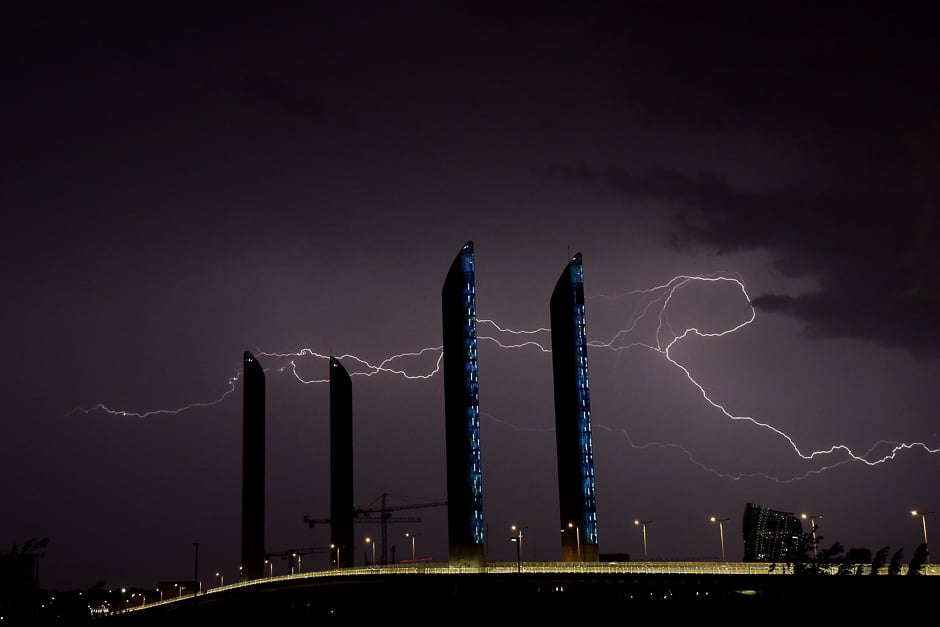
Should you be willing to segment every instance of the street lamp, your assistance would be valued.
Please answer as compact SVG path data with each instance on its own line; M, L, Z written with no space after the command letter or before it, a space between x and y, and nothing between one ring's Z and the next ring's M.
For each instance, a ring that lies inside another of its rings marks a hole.
M338 569L340 568L340 546L335 544L330 544L330 548L336 550L336 564L335 568Z
M713 516L709 519L713 523L717 522L719 526L721 546L721 556L722 562L726 562L725 549L723 530L723 522L728 521L730 518L723 518L719 519Z
M580 531L579 526L574 525L574 523L569 522L567 526L569 530L574 529L576 532L576 541L577 557L577 561L581 561L580 542ZM565 529L561 529L562 533L564 533Z
M199 542L194 540L193 544L194 548L194 596L197 595L200 587L198 575L198 564Z
M220 572L216 572L215 575L220 578L220 587L224 587L224 574Z
M927 536L926 520L926 516L935 512L931 511L923 512L916 510L911 510L911 515L917 517L915 516L920 516L922 518L925 550L927 550L927 562L929 565L931 561Z
M526 526L522 526L512 525L511 528L513 531L517 531L518 547L517 545L518 560L521 565L522 547L522 538L523 536L522 531L528 527Z
M264 562L264 563L269 566L269 578L273 577L273 561L268 559L267 558Z
M375 564L375 544L370 537L366 537L364 541L368 544L371 544L372 552L372 561L371 563L374 568Z
M809 515L804 513L801 516L802 519L809 519L811 523L811 535L813 547L813 551L814 559L817 555L818 545L816 529L816 524L815 520L823 517L820 515Z
M412 562L416 561L415 538L416 534L412 534L406 531L405 536L411 538L412 550Z
M162 603L163 599L163 591L161 588L157 588L156 591L157 592L159 593L159 598Z
M648 557L647 544L647 540L646 525L651 523L653 521L649 520L643 521L639 520L635 520L634 523L642 527L643 546L644 554L644 561L649 561Z

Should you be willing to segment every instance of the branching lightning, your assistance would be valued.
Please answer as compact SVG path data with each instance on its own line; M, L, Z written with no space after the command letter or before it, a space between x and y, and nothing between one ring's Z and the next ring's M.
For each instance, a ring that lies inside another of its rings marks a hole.
M648 350L656 353L681 372L709 406L731 421L748 423L782 438L796 455L805 462L842 453L840 458L825 465L788 478L781 478L765 473L731 474L714 469L697 460L686 447L673 443L651 442L643 444L634 442L626 429L594 424L597 429L621 434L633 449L677 449L697 468L727 479L759 478L780 483L787 483L808 478L850 462L874 466L893 460L900 452L917 449L930 454L940 453L940 448L932 448L922 442L903 442L880 440L863 453L857 453L845 444L834 444L826 449L806 452L781 429L746 415L735 415L710 396L702 384L697 381L690 370L673 356L674 348L689 337L719 338L736 332L756 321L756 312L742 280L737 274L717 273L709 275L679 275L665 283L648 289L636 290L613 296L601 295L592 298L612 301L627 297L641 297L628 326L619 330L607 341L591 341L588 346L594 350ZM729 282L735 285L747 304L749 313L743 320L721 331L702 331L694 326L677 332L670 324L668 312L671 301L678 291L694 283L714 283ZM430 379L440 373L443 354L441 345L395 354L375 363L355 355L348 354L336 357L346 365L350 376L396 375L408 380ZM551 331L547 327L530 330L515 330L504 327L489 319L477 318L478 327L493 327L495 335L478 335L478 341L490 342L505 350L531 348L550 354L552 348L534 338ZM77 408L68 413L105 412L116 416L142 418L179 413L220 404L234 392L241 370L229 378L225 391L214 400L189 404L173 409L162 409L143 412L112 409L101 403L87 409ZM306 348L291 352L256 352L257 357L287 361L278 366L266 368L266 372L290 372L300 384L328 384L329 379L305 379L298 370L298 360L310 358L328 360L331 356ZM652 316L656 318L654 339L650 342L629 339L642 321ZM422 371L397 365L407 360L437 355L429 368L426 364ZM487 418L518 431L553 431L553 428L537 429L519 427L482 411ZM514 337L533 338L515 342L506 342L497 337L495 333ZM874 454L883 447L889 447L889 452L880 456Z
M240 368L228 381L227 390L214 400L202 402L195 402L173 409L161 409L142 412L112 409L100 403L90 408L75 408L68 412L67 416L77 413L89 414L94 412L101 411L116 416L139 418L143 419L161 415L170 415L179 414L194 409L205 408L220 404L229 396L236 391L236 383L243 373Z

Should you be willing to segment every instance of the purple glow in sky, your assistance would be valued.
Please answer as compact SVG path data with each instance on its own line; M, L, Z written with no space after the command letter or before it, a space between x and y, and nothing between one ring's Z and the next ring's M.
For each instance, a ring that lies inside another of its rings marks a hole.
M880 6L827 9L797 2L773 8L703 8L699 3L351 3L335 6L232 8L18 9L0 23L5 74L0 201L4 213L3 402L0 467L4 482L0 540L8 546L48 536L39 579L49 590L114 585L148 586L192 576L192 541L200 541L200 568L236 580L239 563L241 476L241 358L249 349L267 370L266 551L329 545L329 526L308 527L303 517L329 517L329 355L337 355L352 375L357 507L446 500L439 294L450 262L468 239L475 247L484 505L490 560L515 560L510 525L526 526L525 559L556 560L560 555L548 304L555 282L573 253L583 254L600 552L643 557L643 538L633 520L645 520L650 560L719 559L722 546L712 516L722 519L728 560L742 559L741 518L746 502L818 517L820 544L912 553L924 536L910 509L939 510L940 302L938 235L940 104L936 8L912 3L893 16ZM446 510L432 507L407 513L422 520L388 525L397 556L447 560ZM379 525L358 524L357 564L365 560ZM304 569L327 568L326 552L303 557Z

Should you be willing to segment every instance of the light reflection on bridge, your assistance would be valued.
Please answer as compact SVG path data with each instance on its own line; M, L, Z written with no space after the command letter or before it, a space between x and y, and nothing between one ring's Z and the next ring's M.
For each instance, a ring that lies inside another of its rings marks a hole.
M520 573L547 575L603 574L646 575L666 574L675 575L793 575L792 565L783 563L743 562L632 562L500 562L481 567L452 567L445 563L401 564L382 566L368 566L326 570L265 577L248 581L242 581L201 590L197 596L203 597L244 588L272 585L280 586L294 582L327 578L390 576L455 575L479 573L505 575ZM170 598L127 609L128 611L192 600L192 593L185 596ZM852 566L848 575L871 575L871 565L861 564ZM924 575L940 575L940 565L925 565L920 572ZM823 573L835 575L838 564L825 568ZM878 576L889 576L888 567L879 568ZM902 565L899 574L890 576L907 575L907 565Z

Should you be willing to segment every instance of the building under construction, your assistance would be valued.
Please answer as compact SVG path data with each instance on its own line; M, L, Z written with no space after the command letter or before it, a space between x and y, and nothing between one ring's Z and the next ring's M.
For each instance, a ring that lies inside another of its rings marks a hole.
M795 561L800 547L800 542L803 530L801 521L791 513L774 510L767 507L747 502L743 515L742 526L744 541L744 562L771 562L786 563Z

